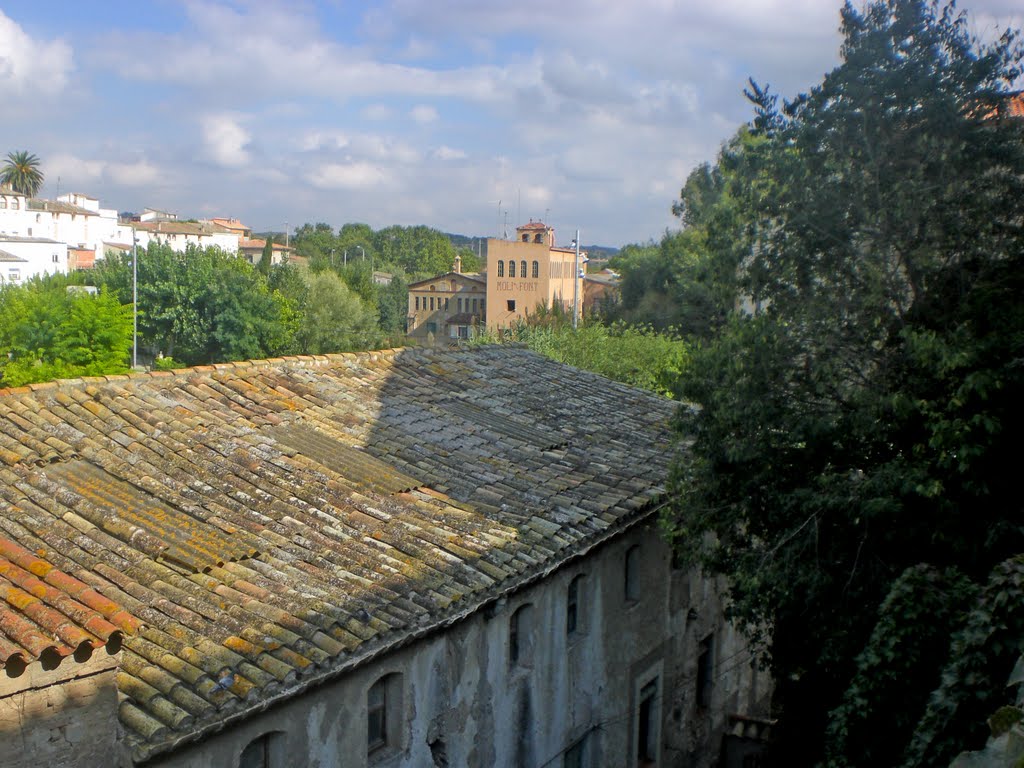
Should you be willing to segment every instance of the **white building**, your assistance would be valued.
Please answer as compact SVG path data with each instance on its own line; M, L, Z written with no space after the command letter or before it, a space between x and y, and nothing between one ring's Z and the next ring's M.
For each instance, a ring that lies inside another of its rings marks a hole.
M0 285L17 284L34 277L50 274L64 273L68 272L68 250L66 244L49 238L35 237L24 237L13 235L0 235Z

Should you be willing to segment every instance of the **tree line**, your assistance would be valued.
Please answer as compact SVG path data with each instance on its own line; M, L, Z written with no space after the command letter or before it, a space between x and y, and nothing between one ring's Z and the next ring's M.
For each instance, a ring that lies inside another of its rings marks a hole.
M269 252L255 265L215 248L190 248L181 253L159 242L137 250L138 350L140 362L167 367L295 354L317 354L368 349L401 343L405 330L408 279L448 271L457 253L444 235L426 227L389 227L374 233L367 225L344 225L337 234L325 223L298 227L293 245L309 264L270 265ZM9 387L49 379L125 372L130 367L133 342L133 254L108 252L92 271L38 278L0 290L0 383ZM468 272L478 267L470 253L462 254ZM388 273L375 281L373 271ZM353 244L365 242L362 254Z

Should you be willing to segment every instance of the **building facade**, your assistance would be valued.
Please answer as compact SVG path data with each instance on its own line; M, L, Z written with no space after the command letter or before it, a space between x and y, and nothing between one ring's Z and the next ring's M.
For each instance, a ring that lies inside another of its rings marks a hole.
M549 308L557 306L569 313L582 306L583 296L582 276L586 255L581 251L578 264L575 248L556 247L554 229L540 222L531 222L518 228L516 241L487 239L486 246L488 312L485 319L488 330L496 332L525 320L541 306Z
M453 271L436 277L410 284L408 290L407 332L410 337L425 339L429 338L460 339L470 338L482 327L487 310L487 283L483 277L475 273L462 273L461 268L461 257L456 257Z

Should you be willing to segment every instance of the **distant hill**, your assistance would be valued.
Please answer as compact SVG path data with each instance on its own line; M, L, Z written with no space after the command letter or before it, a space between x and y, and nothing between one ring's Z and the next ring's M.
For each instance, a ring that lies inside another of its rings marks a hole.
M619 249L607 246L591 245L581 244L581 250L585 250L588 254L591 260L605 261L614 256L618 253ZM474 237L451 233L444 233L456 248L464 247L476 250L478 241L479 242L487 237Z

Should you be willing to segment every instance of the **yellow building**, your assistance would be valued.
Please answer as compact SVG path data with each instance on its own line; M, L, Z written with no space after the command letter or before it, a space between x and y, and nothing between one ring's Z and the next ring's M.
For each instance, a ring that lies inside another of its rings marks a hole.
M456 257L452 272L415 283L409 285L407 331L409 336L424 338L431 336L449 338L468 338L474 334L476 327L483 324L486 313L487 285L483 277L477 273L461 273L461 257Z
M532 221L517 228L517 237L514 241L488 239L486 282L487 305L486 322L487 328L492 331L510 327L520 320L524 320L542 304L549 308L558 305L569 314L573 313L574 297L582 310L583 287L580 275L584 269L585 253L581 252L577 266L575 248L557 247L553 228L542 223Z

